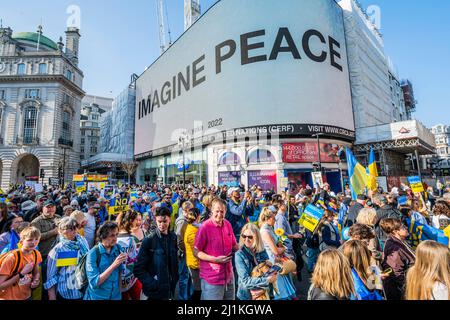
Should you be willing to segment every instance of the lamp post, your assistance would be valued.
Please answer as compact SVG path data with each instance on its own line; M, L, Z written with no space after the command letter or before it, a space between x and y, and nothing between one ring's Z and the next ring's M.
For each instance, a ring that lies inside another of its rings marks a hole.
M322 174L321 154L320 145L320 136L321 136L325 135L322 133L316 133L318 134L313 134L312 137L317 137L318 154L319 169Z
M179 145L182 150L183 160L182 159L183 171L183 189L185 189L186 172L185 157L185 147L187 139L188 138L186 134L182 134L179 138Z

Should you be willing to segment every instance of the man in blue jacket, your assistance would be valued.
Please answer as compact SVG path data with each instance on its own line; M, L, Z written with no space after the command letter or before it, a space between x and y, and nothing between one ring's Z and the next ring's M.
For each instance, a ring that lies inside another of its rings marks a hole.
M231 194L230 200L228 202L228 207L226 215L226 219L231 223L236 239L239 239L240 237L241 230L246 223L247 217L254 213L247 209L247 205L248 199L246 198L241 201L241 196L239 190L234 190Z

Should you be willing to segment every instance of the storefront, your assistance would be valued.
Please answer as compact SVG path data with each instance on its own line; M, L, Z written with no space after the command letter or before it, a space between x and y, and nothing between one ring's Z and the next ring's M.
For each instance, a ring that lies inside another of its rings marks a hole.
M137 176L140 183L162 181L166 183L181 181L185 168L186 181L219 185L246 186L258 185L267 190L281 191L285 189L285 177L291 178L291 184L311 185L310 177L319 153L314 135L321 135L321 164L325 171L324 180L329 181L334 190L340 190L340 164L335 156L341 145L350 146L355 139L355 133L342 9L332 0L285 0L277 2L275 11L273 1L239 1L225 0L216 3L136 80L135 141L135 157L140 163ZM181 151L186 150L184 167Z

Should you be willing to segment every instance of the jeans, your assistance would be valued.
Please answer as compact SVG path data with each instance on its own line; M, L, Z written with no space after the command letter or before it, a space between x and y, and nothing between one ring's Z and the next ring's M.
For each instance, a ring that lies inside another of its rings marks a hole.
M191 296L193 293L193 287L191 282L191 278L189 272L189 270L186 264L186 259L185 255L184 255L180 258L178 266L179 278L179 292L178 299L181 300L189 300Z
M230 282L226 285L213 285L209 284L203 279L201 279L201 285L202 291L201 300L214 300L218 301L223 300L235 300L235 284L234 275Z
M308 248L307 251L306 255L307 257L307 268L308 272L312 273L318 257L320 253L320 249L318 248Z

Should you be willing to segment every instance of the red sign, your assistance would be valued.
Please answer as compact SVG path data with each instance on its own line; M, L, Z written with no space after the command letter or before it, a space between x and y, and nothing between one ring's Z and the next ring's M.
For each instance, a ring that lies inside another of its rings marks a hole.
M319 161L318 154L318 147L317 143L311 142L305 142L303 143L291 143L283 144L282 149L283 147L282 157L283 155L283 162L288 163L310 163ZM339 157L337 156L340 146L336 144L321 143L320 146L321 150L320 151L321 162L326 163L339 163Z

